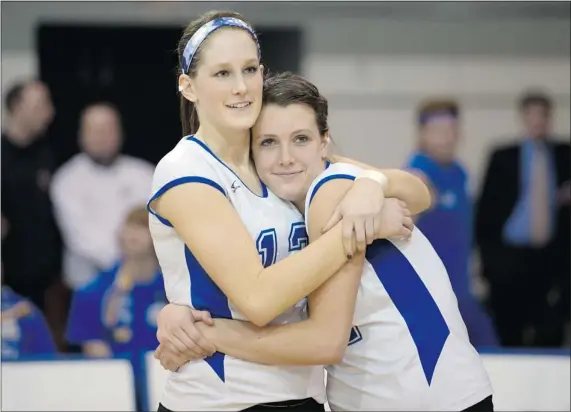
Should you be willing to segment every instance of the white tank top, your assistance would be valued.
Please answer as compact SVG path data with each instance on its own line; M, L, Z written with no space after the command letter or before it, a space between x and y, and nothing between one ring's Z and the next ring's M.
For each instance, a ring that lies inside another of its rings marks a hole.
M492 394L492 388L481 358L470 343L445 267L430 243L418 228L414 228L411 239L406 241L378 240L368 247L362 277L357 296L354 323L349 344L341 363L327 367L327 397L332 410L387 410L458 411L468 408ZM306 200L306 217L312 198L323 183L333 179L354 179L362 171L357 166L337 163L328 167L311 185Z
M256 195L202 142L191 136L183 139L157 165L153 180L153 194L149 203L176 185L187 183L200 183L209 185L226 196L238 213L256 244L264 267L272 264L307 246L307 236L302 216L292 204L277 197L263 185L263 196ZM173 410L227 411L244 409L259 403L275 402L312 397L322 404L325 400L325 393L322 367L261 365L237 359L217 352L208 359L187 363L175 373L170 373L161 402L167 408ZM186 304L196 309L209 311L213 317L246 320L211 279L167 220L150 209L150 228L156 253L162 269L167 297L171 303ZM306 300L304 299L271 322L281 324L299 321L306 318ZM224 250L214 251L223 255Z

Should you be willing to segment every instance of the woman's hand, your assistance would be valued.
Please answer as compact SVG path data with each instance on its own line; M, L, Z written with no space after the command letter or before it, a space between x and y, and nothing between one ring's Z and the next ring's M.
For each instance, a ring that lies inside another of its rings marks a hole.
M406 240L410 238L414 225L410 212L405 202L392 198L386 199L381 213L378 219L380 222L380 231L375 233L377 238L395 238L401 240Z
M158 330L157 331L157 338L160 344L155 353L155 358L159 359L165 369L173 370L173 364L178 363L175 369L189 361L203 358L211 355L216 352L216 347L206 339L194 323L200 321L207 325L212 326L213 322L208 312L204 311L197 311L185 306L173 304L168 304L161 311L157 319Z
M328 222L321 232L326 232L342 219L343 245L347 255L353 255L355 251L355 245L358 252L365 252L367 244L371 244L376 239L380 237L376 234L381 232L381 222L380 217L385 201L384 193L381 186L377 181L367 178L356 179L352 186L339 204ZM353 232L355 235L356 245L353 244Z

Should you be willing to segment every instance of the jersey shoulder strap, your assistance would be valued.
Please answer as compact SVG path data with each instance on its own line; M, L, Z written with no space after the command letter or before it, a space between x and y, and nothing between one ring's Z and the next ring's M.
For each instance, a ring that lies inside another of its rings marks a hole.
M314 179L308 190L305 201L305 206L306 226L307 224L307 219L311 202L322 185L331 180L338 179L346 179L353 180L358 176L359 176L363 169L354 165L346 163L335 163L333 164L328 164L327 168Z

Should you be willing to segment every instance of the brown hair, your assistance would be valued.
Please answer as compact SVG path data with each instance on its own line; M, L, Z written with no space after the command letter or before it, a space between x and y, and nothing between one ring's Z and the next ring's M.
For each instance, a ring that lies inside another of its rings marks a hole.
M5 98L5 107L7 108L7 112L11 114L14 110L17 105L21 100L25 88L30 82L22 82L14 85L9 88Z
M520 97L519 103L519 107L522 112L531 106L542 106L546 111L550 111L553 105L551 98L545 93L541 91L537 90L529 90Z
M149 227L149 217L147 209L143 206L137 206L129 211L125 219L125 225L131 224L133 225L142 226L148 229Z
M458 117L460 113L459 105L455 100L451 99L429 99L420 103L417 110L417 120L420 127L422 127L425 123L427 118L433 115L442 113L450 115L454 117Z
M27 87L36 84L41 84L47 87L48 86L37 79L33 78L31 79L24 80L13 85L7 90L4 103L8 114L12 114L17 105L21 102L24 93Z
M183 57L185 48L190 39L199 28L210 21L223 17L231 17L239 19L247 23L240 13L228 11L209 11L197 19L189 23L185 29L179 41L177 49L178 59L178 65L177 78L183 71ZM180 98L180 114L183 136L194 134L198 130L199 124L198 115L194 103L186 99L181 93ZM185 74L192 78L196 76L197 69L200 59L200 55L204 45L204 41L198 48L193 57Z
M328 102L326 98L321 95L317 87L312 83L303 77L289 72L285 72L280 74L268 75L264 82L263 93L263 105L270 104L275 104L283 107L297 103L305 104L313 109L319 132L322 136L329 131L328 120Z

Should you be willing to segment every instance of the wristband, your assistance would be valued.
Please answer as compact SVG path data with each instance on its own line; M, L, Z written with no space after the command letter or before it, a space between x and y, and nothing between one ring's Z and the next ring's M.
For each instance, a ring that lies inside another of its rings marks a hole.
M380 184L383 191L386 191L388 187L388 179L384 173L378 171L370 170L364 170L359 174L361 175L357 176L355 180L361 179L364 178L368 178L373 180Z

